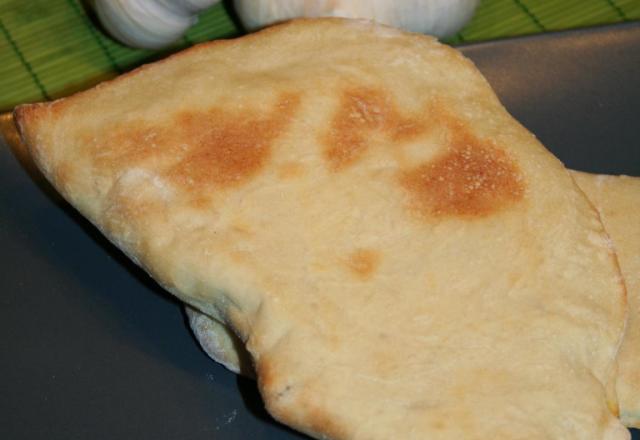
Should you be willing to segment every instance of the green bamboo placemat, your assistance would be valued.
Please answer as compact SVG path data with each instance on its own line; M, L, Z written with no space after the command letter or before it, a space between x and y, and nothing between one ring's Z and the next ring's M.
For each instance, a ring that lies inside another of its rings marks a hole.
M217 38L228 38L239 34L240 30L230 17L228 3L219 4L201 15L198 23L173 47L162 52L131 49L116 42L102 32L83 0L0 0L0 110L7 110L20 103L56 98L87 87L107 78L195 43ZM483 0L471 22L449 42L453 44L624 21L640 19L640 0Z

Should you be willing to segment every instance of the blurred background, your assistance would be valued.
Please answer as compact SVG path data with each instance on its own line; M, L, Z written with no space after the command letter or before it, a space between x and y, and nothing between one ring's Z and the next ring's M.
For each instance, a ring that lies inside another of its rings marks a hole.
M88 87L108 78L196 43L219 38L231 38L244 32L230 1L223 1L199 14L198 21L184 36L168 47L158 50L135 49L118 42L105 31L89 2L78 0L0 0L0 111L5 111L20 103L57 98ZM482 0L477 8L473 17L463 29L444 41L453 44L461 44L543 32L599 25L640 19L640 0Z

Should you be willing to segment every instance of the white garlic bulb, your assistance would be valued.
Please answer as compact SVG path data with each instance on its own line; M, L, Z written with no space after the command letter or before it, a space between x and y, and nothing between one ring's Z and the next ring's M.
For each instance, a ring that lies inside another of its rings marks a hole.
M107 31L120 41L130 46L141 48L156 49L164 47L178 40L197 20L197 13L219 2L221 0L94 0L93 5L100 20Z
M235 9L244 26L250 31L281 21L297 17L317 17L332 16L371 19L381 23L415 32L425 33L439 37L450 37L463 27L472 16L480 0L319 0L234 0Z

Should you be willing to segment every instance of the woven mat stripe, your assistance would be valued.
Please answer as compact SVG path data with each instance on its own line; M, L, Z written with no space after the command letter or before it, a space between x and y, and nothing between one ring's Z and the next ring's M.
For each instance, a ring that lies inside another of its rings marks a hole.
M623 11L626 17L630 20L639 19L640 17L640 0L615 0L615 4Z
M112 69L120 73L122 70L117 61L108 49L103 40L103 36L91 23L85 12L76 0L67 0L67 2L73 10L82 24L86 29L109 61Z
M605 1L609 4L612 9L614 9L619 16L623 21L628 21L628 19L625 14L623 10L619 7L615 1L616 0L603 0Z
M8 29L0 19L0 30L15 55L28 74L31 80L38 90L42 98L49 99L49 96L38 76L20 48Z
M518 5L511 0L506 1L482 2L479 7L473 19L465 28L461 33L465 40L470 41L478 41L484 39L486 35L492 35L494 39L524 33L534 33L540 30L530 19Z
M547 26L551 30L557 30L569 27L578 27L601 23L609 23L621 21L619 14L604 1L587 3L579 0L565 0L561 6L553 7L548 4L543 4L533 5L531 9Z

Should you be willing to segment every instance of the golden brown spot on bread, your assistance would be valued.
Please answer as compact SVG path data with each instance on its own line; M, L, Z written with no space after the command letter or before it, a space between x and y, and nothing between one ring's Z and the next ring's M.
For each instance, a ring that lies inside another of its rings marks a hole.
M102 141L101 137L95 135L92 131L81 136L83 145L92 145L96 150L95 159L99 168L118 170L129 167L137 166L147 161L156 161L164 157L177 157L181 154L179 134L169 129L166 124L160 125L142 120L134 120L111 127L109 132L105 136L106 140Z
M362 279L367 279L374 273L378 266L380 261L380 256L378 252L370 249L360 249L350 254L347 260L347 266L351 271L353 273Z
M325 157L333 171L341 170L357 162L368 148L373 134L377 133L394 141L406 141L424 132L427 127L421 117L407 117L401 114L391 96L381 89L369 87L352 87L343 91L340 100L339 107L332 121L331 127L322 140L325 145Z
M271 113L266 115L250 112L243 114L231 113L215 108L207 112L185 112L177 117L178 128L184 133L184 138L189 140L189 145L184 156L169 172L169 178L190 185L214 183L220 186L233 186L239 184L256 175L264 166L271 153L271 145L287 126L299 102L298 95L288 94L280 97Z
M449 141L443 152L425 163L402 173L400 180L402 185L413 197L413 208L424 217L450 217L454 216L467 218L484 217L499 211L523 199L525 186L520 169L514 160L503 150L490 141L482 140L476 137L459 121L449 117L443 121L449 132Z
M293 117L301 99L298 94L286 93L278 96L269 111L259 111L255 109L231 110L215 107L209 109L183 111L164 121L144 121L136 120L124 122L111 127L105 142L93 141L93 132L85 135L90 144L98 150L96 155L102 166L115 171L147 166L160 177L184 189L199 188L191 192L196 203L206 203L206 199L196 195L204 188L220 188L236 186L246 182L261 172L270 157L272 145L278 136L283 134Z

